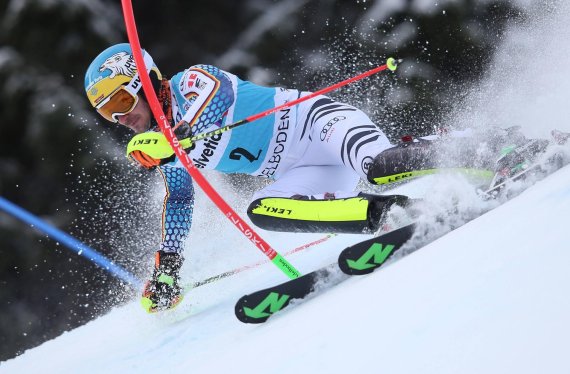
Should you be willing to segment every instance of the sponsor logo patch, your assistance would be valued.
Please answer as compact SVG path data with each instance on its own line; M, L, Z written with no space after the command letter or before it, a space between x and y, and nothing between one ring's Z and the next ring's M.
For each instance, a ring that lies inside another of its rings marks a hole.
M204 148L203 148L199 158L191 158L197 168L205 168L212 158L216 151L220 141L222 137L221 133L212 136L203 141Z
M346 117L344 116L337 116L327 122L323 127L320 134L320 140L323 141L328 140L334 131L334 129L330 129L338 122L346 119Z
M275 137L275 145L272 151L271 155L267 160L267 166L261 171L260 176L264 176L270 178L274 175L283 157L280 154L284 152L286 143L288 138L287 130L289 129L290 121L290 108L287 108L279 111L279 118L278 131Z
M373 162L373 161L372 157L368 156L362 160L361 166L362 170L366 173L368 173L369 170Z

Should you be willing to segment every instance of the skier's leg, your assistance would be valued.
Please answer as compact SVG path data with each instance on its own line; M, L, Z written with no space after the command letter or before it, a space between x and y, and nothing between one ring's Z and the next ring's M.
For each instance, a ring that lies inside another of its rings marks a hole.
M369 166L375 156L393 146L378 126L374 124L366 114L356 108L346 104L336 102L326 97L322 97L310 106L305 106L299 109L298 117L302 119L298 130L300 143L310 138L310 143L307 147L298 165L332 165L345 166L353 171L362 178L366 179Z
M394 147L385 150L376 156L368 169L367 180L373 184L384 184L406 180L417 177L438 172L444 169L451 169L466 173L477 177L488 178L492 175L494 155L497 151L497 146L487 138L476 134L470 130L458 131L447 132L444 136L436 135L427 136L416 139L405 139Z
M320 97L305 105L301 105L298 112L299 122L297 133L298 144L306 144L300 153L302 156L294 166L305 165L342 165L374 184L380 184L394 182L417 175L434 172L437 164L433 152L432 142L428 140L409 142L394 147L382 131L361 111L349 105L336 102L326 97Z
M254 198L248 209L248 216L254 224L264 229L276 231L319 232L338 232L353 233L374 232L380 223L382 215L392 203L397 202L393 197L388 200L381 196L352 192L339 192L354 190L359 179L358 175L351 170L343 166L305 166L288 170L279 180L255 194Z
M352 170L363 178L374 184L381 184L395 182L405 178L435 172L437 163L434 152L433 142L426 140L405 142L395 146L391 144L385 134L361 111L351 106L333 101L327 98L323 98L308 106L299 110L299 114L305 119L300 137L300 141L310 140L301 160L295 165L342 165Z

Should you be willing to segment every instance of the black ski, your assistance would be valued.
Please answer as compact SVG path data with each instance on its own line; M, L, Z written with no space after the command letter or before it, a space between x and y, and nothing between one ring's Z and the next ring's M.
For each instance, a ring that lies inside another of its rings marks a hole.
M350 275L362 275L371 273L377 268L381 266L412 237L415 231L416 224L412 223L380 236L365 240L348 247L341 252L338 259L338 264L343 273Z
M324 279L338 272L337 264L333 264L303 275L298 278L287 281L278 285L243 296L237 302L235 306L235 315L241 322L248 323L263 323L273 314L287 307L292 300L297 299L302 299L314 291L315 287L319 280Z
M369 239L346 248L340 255L338 263L321 268L295 279L240 297L235 306L235 314L240 321L246 323L263 323L273 314L282 310L294 299L302 299L314 291L319 281L327 279L323 284L323 288L329 288L348 278L339 271L339 264L342 271L348 275L365 274L370 273L387 261L397 250L411 238L414 232L415 224L411 224L377 237Z

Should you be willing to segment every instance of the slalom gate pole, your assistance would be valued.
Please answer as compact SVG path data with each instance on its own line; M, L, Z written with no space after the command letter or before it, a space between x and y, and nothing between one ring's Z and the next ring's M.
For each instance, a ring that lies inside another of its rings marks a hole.
M44 233L54 240L63 244L71 250L93 262L116 277L124 281L135 289L142 288L143 283L132 274L120 266L114 263L106 257L68 234L50 225L36 216L2 197L0 197L0 209L26 223Z
M190 175L202 189L205 193L237 228L267 256L283 273L291 279L295 279L302 274L264 240L233 210L209 183L194 165L186 152L182 149L173 129L170 125L154 92L144 61L136 27L131 0L121 0L128 37L141 81L143 85L144 92L148 101L154 116L158 123L159 127L173 149L177 157L184 166Z
M252 122L272 114L282 109L293 106L320 95L322 95L337 89L348 84L359 80L387 69L391 71L396 71L398 64L403 60L396 60L390 57L385 64L365 72L312 93L281 105L251 116L218 129L200 134L190 138L191 143L229 131L233 129ZM175 126L177 127L182 124L182 121Z

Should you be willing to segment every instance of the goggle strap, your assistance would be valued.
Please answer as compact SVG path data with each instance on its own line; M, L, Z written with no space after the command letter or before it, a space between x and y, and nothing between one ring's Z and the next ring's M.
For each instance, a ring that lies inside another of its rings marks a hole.
M140 78L138 73L136 73L134 77L131 80L124 88L127 92L131 94L133 97L136 96L141 87L142 87Z
M133 95L135 97L142 86L140 77L138 71L137 72L133 77L129 83L125 86L126 91ZM144 59L144 63L147 70L147 72L151 70L154 64L154 62L152 58L149 54L145 52L143 57Z

